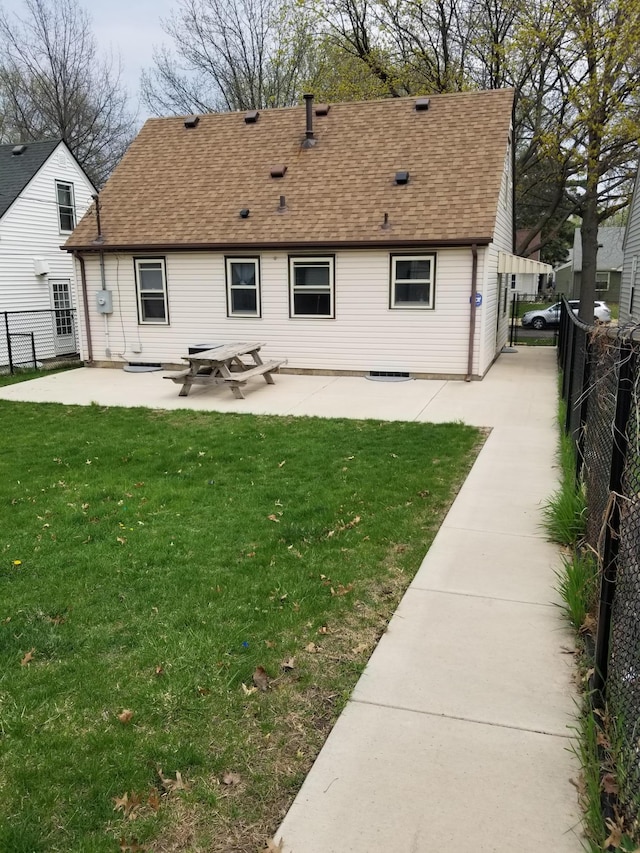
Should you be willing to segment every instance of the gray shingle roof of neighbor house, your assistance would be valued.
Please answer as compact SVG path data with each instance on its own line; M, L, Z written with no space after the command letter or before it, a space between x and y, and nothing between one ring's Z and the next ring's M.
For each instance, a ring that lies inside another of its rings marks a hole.
M0 217L2 217L60 143L60 139L47 141L32 142L20 144L6 144L0 145ZM12 153L19 149L25 147L20 153Z
M98 244L96 215L92 207L64 246L68 249L228 249L288 246L378 246L446 243L464 245L493 239L510 134L513 100L513 90L495 90L431 96L427 109L416 109L416 97L331 105L313 113L314 145L305 148L305 106L262 110L256 118L241 112L203 115L185 127L185 117L148 119L99 196L102 240ZM398 172L408 172L407 183L397 182Z
M597 271L609 271L621 269L623 262L623 242L626 228L615 226L603 227L598 228L598 240ZM582 248L580 228L576 228L574 235L573 260L573 271L582 271Z

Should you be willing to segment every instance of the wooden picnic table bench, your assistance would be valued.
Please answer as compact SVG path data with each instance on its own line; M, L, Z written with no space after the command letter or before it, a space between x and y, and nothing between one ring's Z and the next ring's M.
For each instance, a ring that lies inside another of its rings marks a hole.
M241 388L249 379L262 375L267 384L274 384L273 375L282 364L286 364L286 360L271 360L263 363L259 353L263 343L235 343L225 344L182 357L190 363L188 368L176 374L171 374L163 377L183 386L178 396L187 396L193 384L212 385L226 385L230 387L235 397L239 399L244 398ZM251 363L244 362L241 356L248 356L252 359Z

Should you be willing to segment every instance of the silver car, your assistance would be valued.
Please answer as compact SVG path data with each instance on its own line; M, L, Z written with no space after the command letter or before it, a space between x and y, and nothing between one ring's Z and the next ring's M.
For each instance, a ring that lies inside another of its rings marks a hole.
M560 322L561 310L561 303L557 302L547 308L529 311L524 314L521 320L523 328L532 328L538 330L558 326ZM594 301L594 320L605 323L611 322L611 312L605 301ZM579 309L579 300L568 300L568 304L577 316Z

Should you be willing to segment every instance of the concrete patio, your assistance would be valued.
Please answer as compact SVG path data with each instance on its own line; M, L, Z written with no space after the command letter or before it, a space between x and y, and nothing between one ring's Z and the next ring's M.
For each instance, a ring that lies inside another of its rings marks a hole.
M379 853L390 850L412 853L542 853L577 853L583 849L575 789L569 780L579 773L569 740L575 711L572 640L557 607L554 570L559 566L559 551L546 541L540 526L542 505L558 484L555 464L557 393L554 348L525 348L501 356L482 383L442 381L374 382L358 377L276 375L274 387L257 380L246 386L246 400L236 400L228 388L194 389L188 398L179 398L175 384L162 379L163 374L81 369L0 388L0 399L234 412L441 422L455 420L492 428L485 445L379 645L276 836L287 853Z

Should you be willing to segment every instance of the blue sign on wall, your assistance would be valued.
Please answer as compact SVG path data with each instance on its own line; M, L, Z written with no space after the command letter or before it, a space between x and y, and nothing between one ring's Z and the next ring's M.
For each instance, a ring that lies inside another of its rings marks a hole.
M476 307L480 307L482 304L482 294L480 293L476 293L475 298L475 303ZM471 302L471 296L468 301Z

